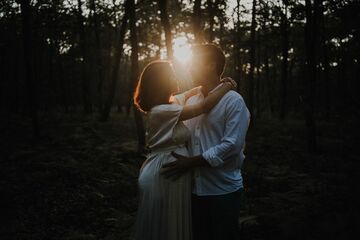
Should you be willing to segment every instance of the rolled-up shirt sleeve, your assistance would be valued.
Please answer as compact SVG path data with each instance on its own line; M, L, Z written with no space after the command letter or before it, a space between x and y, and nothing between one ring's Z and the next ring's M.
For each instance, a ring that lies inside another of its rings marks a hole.
M212 147L208 149L202 153L202 157L213 167L218 167L224 164L224 161L232 160L226 157L231 153L239 154L244 145L245 141L246 133L249 125L250 119L250 114L244 102L240 99L235 99L234 101L230 101L227 105L225 111L225 128L224 135L219 144Z

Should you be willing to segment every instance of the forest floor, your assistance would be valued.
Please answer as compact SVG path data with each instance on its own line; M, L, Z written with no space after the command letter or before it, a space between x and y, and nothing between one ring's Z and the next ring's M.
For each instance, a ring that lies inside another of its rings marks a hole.
M78 115L67 115L42 118L42 137L38 140L32 140L28 122L14 118L6 120L2 116L1 131L0 148L1 152L0 173L1 214L0 239L48 239L87 240L98 239L111 240L129 239L135 219L138 201L137 177L139 168L143 158L136 154L136 141L134 121L124 114L116 113L109 122L100 123L93 117L85 117ZM239 225L243 239L350 239L359 224L359 188L356 184L359 176L359 155L355 143L359 141L359 134L354 132L355 121L346 122L339 127L339 122L323 122L319 124L319 144L320 150L318 154L308 154L306 150L306 140L304 124L301 120L289 120L282 122L275 120L257 120L249 130L243 174L246 191L243 201Z

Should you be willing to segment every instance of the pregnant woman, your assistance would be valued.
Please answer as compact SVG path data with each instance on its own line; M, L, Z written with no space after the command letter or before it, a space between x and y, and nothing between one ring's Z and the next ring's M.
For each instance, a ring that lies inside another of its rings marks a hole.
M182 155L188 156L188 151L186 147L186 143L190 137L190 133L182 121L189 119L210 111L227 92L233 88L236 88L235 83L230 79L224 82L223 86L206 97L201 103L185 106L174 98L173 94L178 92L178 86L174 72L169 62L165 61L153 61L144 68L139 80L134 97L134 101L139 110L146 114L146 138L150 153L141 168L138 180L140 194L139 205L134 235L135 240L190 240L192 235L191 230L191 183L192 177L190 172L176 179L169 179L160 174L161 165L177 160L171 154L172 151ZM183 93L182 99L186 99L198 93L201 89L198 87Z

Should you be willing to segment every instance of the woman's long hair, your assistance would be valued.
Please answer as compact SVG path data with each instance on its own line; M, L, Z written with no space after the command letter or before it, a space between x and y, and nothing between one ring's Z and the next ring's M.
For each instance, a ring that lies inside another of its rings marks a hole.
M174 73L172 67L168 61L162 61L158 60L150 63L145 67L140 76L138 81L133 100L136 107L141 111L145 113L149 111L153 107L157 105L169 103L169 99L172 93L172 89L173 84L176 84L176 80L174 78Z

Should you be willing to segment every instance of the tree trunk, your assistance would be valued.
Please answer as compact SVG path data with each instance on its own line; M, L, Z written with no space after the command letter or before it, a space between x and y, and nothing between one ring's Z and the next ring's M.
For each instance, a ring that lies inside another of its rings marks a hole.
M131 35L130 33L131 49L132 50L131 57L131 69L130 92L130 96L131 104L133 107L136 126L138 139L138 152L141 153L145 150L145 130L143 121L141 113L138 110L134 105L132 99L133 93L136 87L137 82L139 73L138 51L138 42L136 28L135 4L134 0L129 0L129 5L130 14L129 12L130 29Z
M288 81L287 88L289 93L295 92L294 91L294 80L293 78L294 68L296 65L296 58L293 58L289 60L288 77ZM289 95L288 96L287 101L289 101L292 105L294 102L294 98L292 97L291 99ZM293 108L292 110L294 110Z
M168 59L173 59L172 37L171 31L171 27L167 11L167 0L158 0L158 6L159 6L161 22L163 26L165 34L165 37L167 52Z
M237 0L236 12L237 16L236 23L236 29L234 29L234 61L235 75L236 81L238 85L237 87L237 91L240 92L241 86L241 80L242 64L240 52L240 43L241 39L240 26L240 0Z
M286 118L287 110L287 92L288 70L288 59L289 55L288 53L289 43L288 28L287 9L286 2L287 1L283 0L283 4L285 9L283 13L283 11L281 11L281 22L280 27L281 31L282 47L282 57L281 74L280 95L281 93L280 100L280 119L282 120Z
M256 19L255 21L256 13L256 0L253 0L252 7L252 17L251 24L250 43L250 63L249 82L248 94L249 98L249 106L250 112L253 112L254 108L254 77L255 57L255 39Z
M260 44L261 46L260 39L260 33L258 30L257 34L256 49L257 47L256 68L256 88L255 86L256 92L255 96L256 102L255 106L256 112L257 119L261 117L261 103L260 105L261 97L261 87L262 83L260 69L261 63L261 59Z
M21 17L22 23L24 55L26 86L26 101L28 112L32 120L32 125L33 135L35 138L39 136L39 130L38 107L38 84L34 76L32 61L33 63L33 46L34 48L33 40L32 25L31 27L32 20L30 0L20 0L21 13Z
M307 75L306 89L305 100L305 116L307 129L308 145L308 151L314 153L317 149L316 128L314 116L314 101L316 74L316 50L317 36L316 29L317 23L316 19L317 15L316 6L319 2L318 0L314 0L314 8L312 5L310 0L306 0L306 12L305 35L305 43Z
M118 74L120 67L120 62L123 50L124 39L125 37L129 15L129 10L130 1L126 0L125 5L125 11L124 15L122 19L119 36L118 43L117 47L115 49L114 60L110 81L109 86L108 93L100 119L102 121L107 121L109 117L110 112L113 102L115 94L116 87L118 82Z
M207 0L207 9L209 17L209 35L208 39L210 43L211 42L214 40L214 23L215 23L214 19L215 15L214 8L216 6L214 2L213 1L215 0Z
M90 8L92 12L92 20L94 28L95 39L96 53L95 51L96 57L96 64L97 84L98 104L98 108L101 113L103 106L103 95L102 97L103 91L102 91L104 79L104 75L101 52L102 46L100 40L100 32L99 21L96 6L95 0L91 0L90 3Z
M51 93L49 96L49 100L48 104L50 105L50 108L58 105L58 100L57 98L58 94L57 77L57 73L56 75L57 69L54 67L58 64L56 60L57 54L57 52L56 43L54 39L54 35L52 34L51 29L48 34L49 34L50 38L49 48L48 55L48 63L47 61L48 67L47 65L48 70L47 77L48 75L47 80L49 84L49 88L51 89Z
M219 44L220 46L224 46L226 42L226 40L224 40L224 35L225 37L224 31L225 33L224 28L224 21L220 21L219 26Z
M60 80L61 95L61 99L65 112L65 113L69 113L69 98L71 95L70 96L69 82L68 78L64 76L64 63L63 61L59 61L58 68L58 73L59 73L58 77Z
M271 92L270 74L269 63L268 49L268 45L265 40L264 45L264 59L265 77L266 93L265 93L267 101L267 106L269 109L271 114L273 114L273 103L272 105L273 100ZM266 34L265 32L265 36L267 36Z
M195 40L196 43L200 43L203 42L203 37L201 29L201 17L202 19L201 12L201 0L194 0L193 13L192 19L193 29Z
M321 36L321 48L323 61L324 69L322 76L322 88L321 88L323 92L323 115L326 121L330 118L330 92L329 94L330 89L329 84L330 86L331 81L329 73L329 65L328 50L326 44L326 32L325 23L324 8L322 4L320 4L321 8L319 14L321 30L320 32Z
M85 114L87 114L91 113L92 109L92 108L89 79L87 72L87 64L86 49L85 44L86 46L86 40L84 24L84 19L82 13L82 2L81 0L77 0L78 6L78 21L79 27L81 55L82 55L81 70L82 85L82 89L83 105Z

